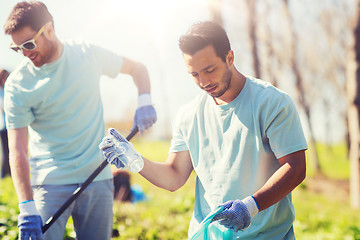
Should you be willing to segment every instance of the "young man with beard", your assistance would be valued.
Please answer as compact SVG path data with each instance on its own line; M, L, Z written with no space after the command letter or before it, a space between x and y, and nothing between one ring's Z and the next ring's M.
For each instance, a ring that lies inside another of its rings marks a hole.
M113 182L110 167L106 167L90 185L60 217L43 236L42 231L42 224L59 209L79 185L84 182L103 160L102 152L98 149L98 144L104 136L105 130L103 116L103 108L100 96L99 81L102 74L113 78L122 73L131 75L138 90L139 100L134 123L142 132L151 126L156 120L156 113L151 103L150 83L146 67L142 64L131 60L94 45L85 42L61 41L56 37L53 19L47 8L41 1L19 2L12 10L5 24L5 33L11 35L13 42L9 48L23 54L26 58L11 74L6 82L5 100L6 123L8 128L11 171L16 192L18 197L20 213L18 220L20 239L55 239L63 239L67 220L72 215L77 239L111 239L113 216ZM28 157L28 144L30 157Z
M180 110L173 128L173 137L168 157L165 162L154 162L144 158L144 166L140 174L157 186L173 192L184 185L193 170L197 175L194 212L189 227L189 238L199 229L201 221L213 210L220 205L225 208L212 219L233 230L234 239L294 239L293 223L295 215L291 197L291 191L302 182L306 175L306 167L305 152L307 145L296 108L288 95L268 83L240 73L234 65L234 53L231 49L229 40L223 28L213 22L202 22L193 25L189 31L179 39L179 44L187 69L196 83L204 92ZM119 153L110 138L105 138L100 146L110 162L121 168L123 154Z

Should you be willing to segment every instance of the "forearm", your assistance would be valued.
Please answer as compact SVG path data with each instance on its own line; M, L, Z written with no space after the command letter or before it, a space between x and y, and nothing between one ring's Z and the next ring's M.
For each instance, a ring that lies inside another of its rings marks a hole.
M140 173L143 177L153 184L157 186L166 190L173 191L175 191L179 188L184 184L180 180L179 182L179 177L177 172L171 165L166 162L153 162L145 158L144 159L144 166Z
M187 180L192 172L193 168L189 151L183 151L179 152L175 152L171 153L170 152L166 162L153 162L147 159L144 159L144 167L140 174L149 181L155 185L164 189L171 191L175 191L184 185Z
M27 156L22 156L19 154L14 154L10 153L10 161L11 171L13 182L18 198L19 202L22 202L28 200L33 199L33 195L31 186L30 181L30 171L29 162Z
M253 195L261 211L271 206L276 203L282 199L292 191L305 179L306 173L306 168L304 152L302 151L289 155L290 159L279 168L260 189L253 194Z
M150 91L151 86L150 85L150 81L147 69L146 68L143 64L139 63L135 63L135 64L132 70L131 74L134 82L137 87L138 91L138 95L140 95L146 93L150 93L151 89Z
M123 57L123 63L122 68L119 72L130 75L133 79L134 82L137 87L138 91L138 95L140 95L146 93L150 93L150 81L147 69L143 63L137 62L125 57Z
M14 186L19 200L19 202L24 202L22 201L33 199L32 189L30 182L30 171L28 155L28 132L27 127L17 129L8 129L9 153L9 159L11 170L12 177Z

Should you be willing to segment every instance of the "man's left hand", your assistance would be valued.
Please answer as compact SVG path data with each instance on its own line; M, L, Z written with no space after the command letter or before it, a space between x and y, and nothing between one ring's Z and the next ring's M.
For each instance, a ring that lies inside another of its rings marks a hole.
M224 226L235 231L244 230L250 226L251 220L259 211L257 204L255 200L252 196L250 196L242 200L234 200L228 201L220 206L224 208L224 210L213 217L212 222L219 220L219 223Z

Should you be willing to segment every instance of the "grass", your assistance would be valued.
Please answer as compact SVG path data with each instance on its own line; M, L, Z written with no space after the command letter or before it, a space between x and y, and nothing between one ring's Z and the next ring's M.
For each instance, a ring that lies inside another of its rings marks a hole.
M317 144L317 148L320 160L320 166L324 174L328 177L334 179L349 179L350 175L350 162L347 156L347 148L346 144L338 144L334 146L329 146L322 143Z
M183 188L173 193L157 188L145 180L138 174L131 174L131 183L140 184L149 200L133 204L116 202L114 208L114 232L119 235L112 239L126 240L139 239L187 239L187 230L193 209L194 199L195 173L193 174ZM334 239L360 240L360 210L350 209L347 199L336 197L336 190L324 191L313 191L313 184L320 184L316 181L309 181L315 177L310 166L307 180L298 187L293 193L293 200L296 212L294 227L297 239L315 240L330 240ZM0 239L17 239L17 200L10 177L0 180ZM324 175L336 180L349 178L349 164L346 158L346 148L340 145L330 148L324 145L319 145L320 162L324 171ZM169 146L169 142L159 142L138 141L134 140L135 148L148 158L157 161L162 161L166 159ZM71 219L67 226L65 240L75 239ZM330 185L324 185L325 189Z
M300 187L294 191L293 198L294 206L295 204L296 218L294 224L295 234L297 239L316 240L339 240L341 239L356 240L360 239L360 210L355 211L348 206L348 204L337 199L331 199L323 195L307 191L306 188L302 188Z

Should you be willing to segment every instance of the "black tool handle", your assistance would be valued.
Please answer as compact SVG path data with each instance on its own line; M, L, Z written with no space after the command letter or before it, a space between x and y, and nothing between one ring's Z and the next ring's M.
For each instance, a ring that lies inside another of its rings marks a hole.
M50 217L42 227L42 232L45 233L48 229L60 216L71 204L88 186L95 178L108 164L107 160L104 160L97 168L87 179L84 183L79 186L73 193L71 197L60 207L54 215ZM129 142L135 134L138 132L138 128L136 126L126 138Z

